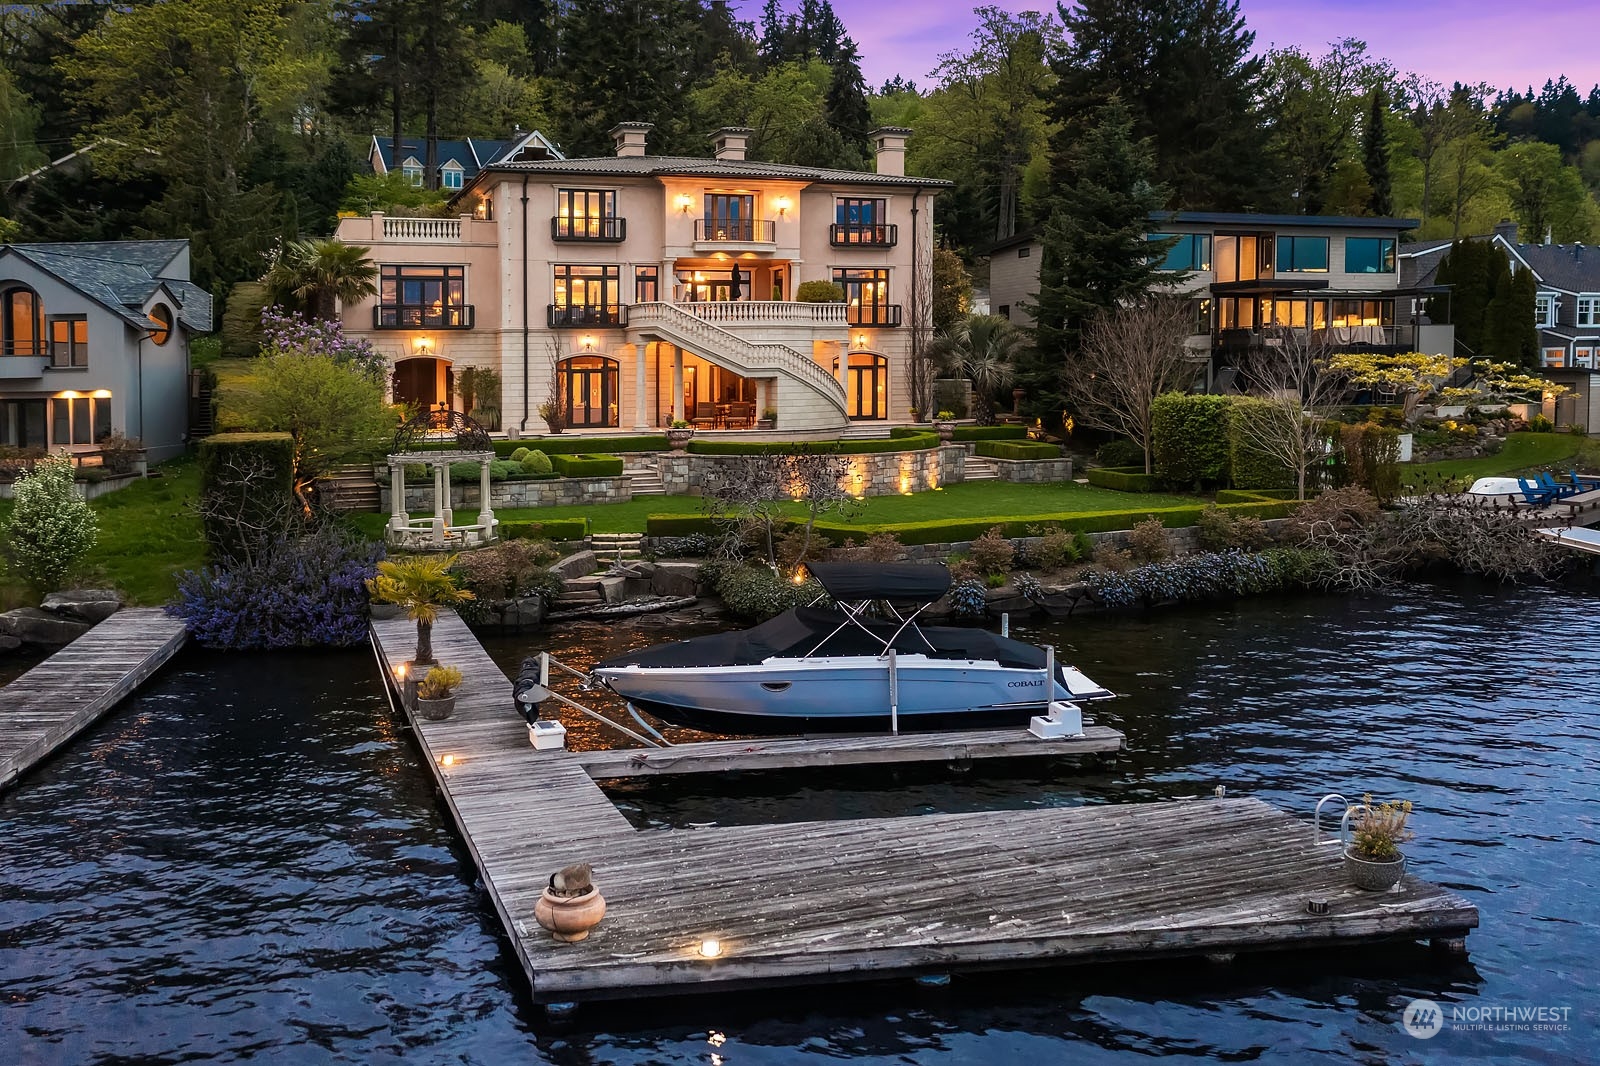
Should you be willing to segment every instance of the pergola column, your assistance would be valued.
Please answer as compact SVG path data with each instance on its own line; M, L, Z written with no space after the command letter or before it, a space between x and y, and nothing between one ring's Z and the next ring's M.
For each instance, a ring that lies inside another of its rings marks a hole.
M441 464L441 479L443 487L441 515L447 528L453 525L453 509L451 503L451 482L449 464Z
M646 355L647 343L635 344L636 359L635 378L635 402L634 430L642 431L649 428L649 421L646 390L647 374Z
M395 457L390 457L391 493L392 500L390 528L397 531L405 528L409 519L405 496L405 465L395 461Z
M486 458L480 460L480 511L478 523L482 528L485 540L492 538L495 519L492 505L490 467L490 459Z
M674 345L673 382L673 421L686 421L684 398L684 368L683 351L681 347Z

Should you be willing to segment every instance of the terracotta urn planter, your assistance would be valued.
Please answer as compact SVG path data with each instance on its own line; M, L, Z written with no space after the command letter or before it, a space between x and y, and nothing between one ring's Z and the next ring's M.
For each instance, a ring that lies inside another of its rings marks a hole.
M449 719L453 711L456 700L455 693L440 699L425 699L418 696L415 701L417 712L423 719L431 721L443 721Z
M668 428L665 433L672 450L683 451L694 434L694 428Z
M606 903L598 888L592 887L581 895L568 897L556 895L547 887L535 905L534 915L540 926L550 931L555 941L576 942L585 939L606 914Z
M942 442L952 442L955 425L954 421L943 420L936 420L933 424L939 440Z
M1352 850L1346 849L1343 856L1347 875L1356 887L1370 891L1386 891L1397 885L1405 873L1406 861L1404 856L1392 861L1383 862L1364 859L1352 854Z

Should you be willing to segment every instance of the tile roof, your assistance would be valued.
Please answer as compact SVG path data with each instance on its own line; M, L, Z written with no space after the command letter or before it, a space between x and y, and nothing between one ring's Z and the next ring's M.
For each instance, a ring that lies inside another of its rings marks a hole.
M194 332L209 332L212 327L212 301L209 293L168 268L187 249L187 242L182 240L28 244L10 245L6 248L111 309L137 328L148 328L149 322L142 313L142 304L160 288L165 287L178 304L179 319Z
M484 169L520 173L540 173L655 177L666 176L723 177L930 187L943 188L953 183L942 179L878 174L871 172L760 162L665 156L604 156L574 159L495 163Z

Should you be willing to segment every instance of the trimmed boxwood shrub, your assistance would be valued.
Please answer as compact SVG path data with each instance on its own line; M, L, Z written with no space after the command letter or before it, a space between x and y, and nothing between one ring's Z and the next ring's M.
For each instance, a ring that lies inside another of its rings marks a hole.
M519 460L525 473L531 475L548 475L553 473L553 465L551 459L544 451L521 449L526 454Z
M1128 492L1154 492L1158 487L1158 480L1154 475L1144 473L1142 468L1124 467L1120 468L1100 467L1088 469L1085 474L1090 484L1095 486Z
M1203 506L1197 505L1161 508L1133 508L1108 511L930 520L906 523L851 523L819 521L814 529L837 545L852 537L859 543L865 537L885 533L894 534L904 545L974 541L996 525L1007 538L1032 537L1032 530L1044 524L1056 525L1069 532L1095 533L1128 530L1141 521L1156 517L1165 528L1181 528L1196 525ZM1284 517L1297 505L1292 501L1263 500L1254 502L1222 505L1220 509L1234 516L1252 515L1263 519Z
M530 453L530 449L523 447L518 447L509 454L509 460L516 462L521 463L526 461L527 457ZM497 450L497 456L500 454Z
M1240 429L1245 420L1276 417L1276 409L1265 401L1249 397L1234 397L1230 404L1228 420L1229 460L1230 475L1233 487L1241 489L1280 489L1293 487L1296 475L1280 461L1256 448Z
M953 428L953 441L968 442L990 440L1021 440L1027 438L1027 426L1020 424L1005 424L989 426L961 425ZM891 428L890 433L891 438L901 438L926 434L931 431L927 428L918 426L901 426Z
M219 563L239 556L245 548L246 530L273 530L292 496L296 446L290 433L268 433L220 433L204 438L198 446L205 533L210 561ZM238 473L259 468L266 473L266 481L240 482Z
M586 477L617 476L623 472L624 461L619 457L599 454L586 454L568 455L558 454L549 456L554 471L564 477Z
M612 438L589 437L585 436L525 438L517 440L497 440L492 443L497 457L510 458L517 449L530 448L551 456L559 454L573 455L587 453L613 455L619 453L657 452L669 450L669 443L664 435L638 435Z
M708 455L776 455L797 454L808 450L814 453L843 454L861 454L921 450L936 447L940 444L935 433L924 432L891 438L842 441L821 441L757 442L692 440L686 448L690 453Z
M1219 395L1169 393L1156 397L1151 406L1152 453L1154 473L1163 483L1181 488L1226 482L1228 474L1229 446L1227 422L1230 399Z
M973 447L977 455L1006 460L1019 460L1023 461L1057 459L1061 458L1061 451L1058 446L1040 442L1005 440L978 440Z
M501 521L500 534L506 540L540 539L558 542L583 540L588 535L588 519L579 518L550 519L539 521Z
M685 537L698 535L713 536L718 534L722 531L718 523L709 516L701 514L651 514L646 518L646 535L653 537Z

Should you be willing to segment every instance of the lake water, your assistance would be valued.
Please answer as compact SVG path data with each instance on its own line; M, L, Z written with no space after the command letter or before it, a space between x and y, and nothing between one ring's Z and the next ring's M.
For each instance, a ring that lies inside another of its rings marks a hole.
M1017 628L1123 695L1097 717L1126 731L1132 751L1110 764L921 769L835 777L768 775L619 787L612 794L639 825L829 818L1151 800L1226 787L1305 814L1326 791L1404 796L1417 802L1414 872L1466 894L1483 914L1467 961L1438 959L1419 947L1242 958L1235 964L1130 965L963 979L937 990L904 983L584 1007L570 1022L550 1023L533 1004L409 738L389 715L368 654L243 657L188 653L96 729L0 801L0 1062L26 1064L229 1062L648 1064L1113 1062L1162 1055L1203 1062L1434 1062L1553 1063L1593 1061L1600 984L1594 904L1600 884L1600 655L1592 590L1501 589L1461 581L1362 598L1301 597ZM1420 1042L1398 1025L1403 1006L1417 996L1454 1008L1567 1008L1566 1030L1449 1030ZM563 627L539 638L578 663L664 635L659 624ZM531 638L489 642L506 665L540 646Z

